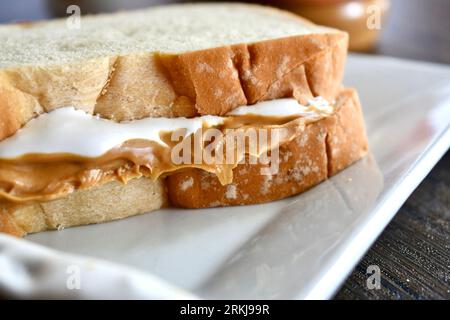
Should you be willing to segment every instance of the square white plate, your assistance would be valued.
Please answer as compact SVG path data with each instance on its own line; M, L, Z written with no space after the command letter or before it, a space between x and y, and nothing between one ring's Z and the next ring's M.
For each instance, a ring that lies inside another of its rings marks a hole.
M450 67L372 56L350 55L344 84L357 88L362 102L371 149L370 155L331 179L301 195L264 205L198 210L184 210L168 209L119 221L31 235L25 238L30 241L65 252L107 260L152 274L177 287L202 298L330 298L355 265L393 217L402 204L450 146ZM97 282L94 296L101 298L110 296L111 290L120 290L120 287L102 286L118 274L105 274ZM140 297L166 296L154 288L152 295L144 294ZM122 277L129 277L134 271L121 269ZM132 285L127 291L132 298L135 289Z

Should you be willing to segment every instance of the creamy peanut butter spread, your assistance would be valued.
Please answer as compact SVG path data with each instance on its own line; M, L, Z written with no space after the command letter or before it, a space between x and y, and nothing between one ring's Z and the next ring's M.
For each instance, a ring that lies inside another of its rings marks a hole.
M77 190L85 189L104 184L111 181L119 181L125 183L129 180L145 176L154 180L184 168L198 168L215 174L222 184L232 183L233 170L247 154L258 158L264 153L270 154L270 150L290 141L302 133L306 125L322 118L328 114L319 112L312 116L286 115L279 116L247 114L226 116L220 125L207 125L186 136L181 129L159 132L159 141L140 139L133 139L125 141L98 157L88 157L70 153L31 153L12 158L0 158L0 201L19 204L24 203L43 202L63 197ZM244 145L240 147L236 142L239 137L257 137L258 147L252 147L249 139L244 139ZM197 159L198 153L210 155L208 161L201 157ZM208 130L214 128L215 137L208 136ZM264 131L268 135L264 137L260 133ZM186 160L181 162L173 157ZM231 148L231 161L228 153ZM277 130L277 136L272 134Z

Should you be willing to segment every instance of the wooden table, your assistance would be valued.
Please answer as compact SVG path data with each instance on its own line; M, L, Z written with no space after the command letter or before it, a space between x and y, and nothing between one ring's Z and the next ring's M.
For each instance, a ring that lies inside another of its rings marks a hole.
M334 298L339 299L450 299L450 152L447 153L404 204L395 217L355 269ZM450 0L392 0L392 6L390 17L384 29L380 43L376 53L450 64ZM377 290L368 290L366 284L366 270L369 265L378 265L381 270L381 288Z

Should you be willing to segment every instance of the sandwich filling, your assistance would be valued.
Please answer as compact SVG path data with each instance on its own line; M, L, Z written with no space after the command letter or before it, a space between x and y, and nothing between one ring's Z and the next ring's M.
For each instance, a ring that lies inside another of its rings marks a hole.
M143 176L155 179L184 168L199 168L215 174L222 184L232 183L232 171L244 157L249 155L258 157L299 136L307 125L333 113L335 108L322 98L316 97L303 106L294 99L279 99L236 108L224 116L204 116L193 118L148 118L120 123L100 118L70 107L61 108L39 116L32 120L12 136L0 142L0 200L17 203L40 202L60 198L79 189L85 189L112 181L126 182ZM259 141L266 140L264 144L254 149L244 139L244 147L242 151L233 143L232 161L223 161L226 148L238 133L248 138L254 130ZM211 160L196 159L195 149L203 151L208 150ZM180 155L185 161L174 160L174 154ZM209 129L214 129L214 135L207 137ZM265 130L268 134L265 139L260 133ZM277 131L277 139L274 139L273 131ZM190 153L186 157L186 149Z

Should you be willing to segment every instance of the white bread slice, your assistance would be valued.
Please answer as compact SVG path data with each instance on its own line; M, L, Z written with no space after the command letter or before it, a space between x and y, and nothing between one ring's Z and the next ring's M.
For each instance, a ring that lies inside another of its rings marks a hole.
M20 236L33 232L92 223L104 222L158 209L166 204L167 195L174 206L194 208L261 203L284 198L304 191L342 170L365 155L368 149L363 119L358 96L353 89L343 89L337 98L337 112L331 116L308 125L302 134L292 141L280 146L280 172L272 176L264 176L260 174L261 164L239 164L234 170L234 179L232 184L223 187L216 177L198 169L189 169L171 174L167 179L154 182L146 178L132 180L126 185L115 182L89 189L76 192L64 198L44 203L27 205L7 206L0 204L0 231Z
M80 30L68 28L65 19L43 22L0 26L0 141L16 131L37 114L61 107L72 106L116 120L129 120L151 116L192 116L196 114L222 114L238 106L281 97L294 96L299 99L320 95L330 100L334 99L340 87L347 50L348 36L344 32L315 25L289 13L259 5L229 4L190 4L159 7L133 12L81 17Z
M159 178L156 182L146 178L133 179L125 185L119 182L112 182L85 190L78 191L58 200L28 205L3 204L0 200L0 231L18 236L23 236L28 233L33 233L41 231L88 224L105 222L156 210L167 205L167 197L164 182Z

